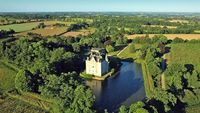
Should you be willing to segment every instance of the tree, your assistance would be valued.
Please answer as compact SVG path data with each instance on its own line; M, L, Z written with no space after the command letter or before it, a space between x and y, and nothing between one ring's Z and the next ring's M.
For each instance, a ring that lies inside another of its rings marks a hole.
M109 54L109 52L113 52L114 51L114 47L112 45L108 45L106 46L106 50Z
M143 102L139 101L135 103L130 106L130 108L129 113L133 113L137 111L135 110L137 110L144 107L145 105Z
M42 28L42 29L46 27L47 26L43 23L38 23L40 24L36 27L38 28Z
M24 70L20 70L17 74L15 78L15 88L20 92L27 91L25 92L30 91L32 90L31 81L31 73L27 72L29 71Z
M72 45L73 51L76 52L80 52L81 50L81 48L79 44L75 43L73 44Z
M122 105L119 109L119 113L128 113L128 108L127 110L126 106Z

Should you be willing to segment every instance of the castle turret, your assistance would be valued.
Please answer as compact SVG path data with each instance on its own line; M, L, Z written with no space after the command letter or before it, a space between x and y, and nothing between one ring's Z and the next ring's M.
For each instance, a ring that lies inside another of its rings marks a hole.
M103 75L109 71L109 64L105 49L101 48L95 48L91 49L90 53L86 60L86 73L89 74L101 77Z

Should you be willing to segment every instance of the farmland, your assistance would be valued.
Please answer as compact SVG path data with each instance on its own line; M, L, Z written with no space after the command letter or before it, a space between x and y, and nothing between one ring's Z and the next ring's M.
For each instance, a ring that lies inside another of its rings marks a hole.
M16 34L17 35L22 35L23 36L29 34L27 33L32 33L41 34L43 36L50 36L59 35L67 31L65 30L68 28L64 27L48 27L50 28L38 29L29 31Z
M55 20L53 21L43 21L44 24L48 26L58 24L63 24L67 26L76 22L63 21L59 21Z
M0 29L3 30L8 30L12 29L16 32L20 32L32 30L34 28L40 23L38 22L31 22L33 23L29 23L17 24L6 25L0 26Z
M178 37L179 38L190 40L195 39L200 39L200 34L162 34L165 36L169 39L173 39ZM146 35L147 34L135 34L133 35L127 35L128 40L129 39L133 39L137 37L145 37ZM151 38L156 35L160 35L158 34L148 34L149 37Z
M79 35L87 36L88 35L95 32L95 29L93 28L88 28L86 29L82 29L77 31L73 31L67 32L61 36L66 36L66 37L70 36L75 37Z

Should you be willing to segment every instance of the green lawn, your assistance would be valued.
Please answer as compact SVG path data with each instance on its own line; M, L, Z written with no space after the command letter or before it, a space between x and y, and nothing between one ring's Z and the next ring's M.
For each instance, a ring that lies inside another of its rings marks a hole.
M1 62L0 63L0 89L3 91L7 91L13 89L15 86L14 82L15 78L15 76L17 73L17 71L6 65Z
M0 26L0 29L3 30L8 30L12 29L16 32L21 32L25 31L32 30L32 28L34 28L40 23L36 22L31 22L33 23L29 23L17 24L6 25Z
M130 43L128 46L128 47L123 50L118 56L119 58L124 59L129 59L130 58L135 59L136 57L136 53L135 52L131 53L129 50L129 49L131 45ZM141 45L139 44L134 44L135 48L136 49L141 48Z

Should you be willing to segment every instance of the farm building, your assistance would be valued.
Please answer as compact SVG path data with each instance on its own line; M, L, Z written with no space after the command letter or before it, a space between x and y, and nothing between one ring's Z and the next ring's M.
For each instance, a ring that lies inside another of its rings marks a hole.
M86 62L86 74L89 74L94 75L100 77L105 74L109 71L109 64L105 49L99 48L95 48L91 49L90 55L87 57Z

